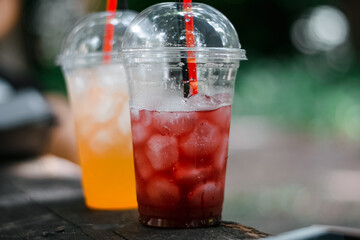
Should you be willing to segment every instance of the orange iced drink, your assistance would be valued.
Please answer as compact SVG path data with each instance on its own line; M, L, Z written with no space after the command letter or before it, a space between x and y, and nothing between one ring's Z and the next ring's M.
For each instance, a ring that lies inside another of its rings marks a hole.
M74 117L79 157L83 175L82 180L86 204L89 208L100 209L125 209L137 207L135 181L135 175L132 150L130 121L129 102L127 79L122 51L122 44L123 36L128 26L138 13L128 10L114 12L113 7L109 7L106 12L99 12L87 15L78 21L68 33L62 44L61 54L57 57L57 62L60 66L65 76L67 89L70 96L72 111Z
M88 207L96 209L120 209L135 208L137 205L135 188L135 178L131 138L130 117L128 101L129 99L124 77L125 72L120 67L108 65L90 69L77 70L69 76L70 84L68 84L75 123L79 155L82 172L82 181L86 204Z

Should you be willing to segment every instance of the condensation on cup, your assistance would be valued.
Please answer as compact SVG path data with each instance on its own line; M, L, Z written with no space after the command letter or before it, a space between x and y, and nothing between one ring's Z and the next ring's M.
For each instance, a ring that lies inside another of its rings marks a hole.
M137 197L140 222L146 225L159 227L180 228L200 227L217 225L221 219L224 190L231 112L236 74L240 60L246 60L245 50L241 49L237 34L233 26L223 14L208 5L197 3L187 6L182 3L162 3L150 7L139 14L130 25L125 34L123 45L126 68L129 80L131 121L135 166ZM197 94L184 94L189 74L189 55L196 60ZM188 39L185 25L187 13L191 15L194 26L194 47L187 46Z

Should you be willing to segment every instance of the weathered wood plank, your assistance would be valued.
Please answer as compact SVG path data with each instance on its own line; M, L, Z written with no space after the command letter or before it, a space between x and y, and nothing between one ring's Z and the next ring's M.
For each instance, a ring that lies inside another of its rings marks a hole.
M85 233L77 226L60 217L51 211L46 207L36 202L25 192L20 189L8 178L4 178L4 175L1 175L0 180L0 239L46 239L50 238L56 240L76 239L83 240L94 239Z
M117 229L114 231L125 239L157 239L175 239L194 239L201 240L214 239L218 240L223 239L257 239L261 237L266 237L267 235L256 230L236 223L230 222L222 222L220 226L207 228L181 229L169 229L151 228L142 226L138 224L131 224L127 226L126 230L122 228Z
M190 229L167 229L153 228L142 226L138 221L138 215L136 210L120 211L96 211L86 209L82 202L78 202L76 207L72 202L72 205L68 207L64 205L60 206L52 206L51 208L66 219L78 225L85 232L96 239L140 239L257 239L268 235L260 232L255 229L232 222L223 221L218 227Z
M85 205L81 191L81 186L78 180L52 179L27 179L1 174L0 181L0 239L81 239L109 239L114 240L153 239L257 239L267 235L254 229L236 223L223 221L219 227L191 229L163 229L146 227L141 225L137 220L138 215L136 210L120 211L98 211L87 209Z

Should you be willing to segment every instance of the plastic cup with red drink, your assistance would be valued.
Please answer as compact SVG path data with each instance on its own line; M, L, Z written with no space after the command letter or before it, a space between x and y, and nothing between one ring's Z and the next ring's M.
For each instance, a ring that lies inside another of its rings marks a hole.
M240 60L246 60L245 51L241 47L235 29L226 17L215 9L205 4L197 3L162 3L150 7L142 12L132 21L124 36L123 47L130 91L130 108L138 206L141 223L151 226L177 228L200 227L217 225L221 219L223 201L231 112L236 74Z

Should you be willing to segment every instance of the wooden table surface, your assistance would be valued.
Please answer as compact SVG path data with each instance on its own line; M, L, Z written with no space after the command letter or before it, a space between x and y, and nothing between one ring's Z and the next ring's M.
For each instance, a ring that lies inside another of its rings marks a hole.
M117 211L100 211L90 210L85 207L79 178L66 177L67 168L64 169L65 176L56 176L48 175L40 176L25 175L28 171L13 165L0 168L0 239L85 239L117 239L121 240L140 239L257 239L268 235L255 229L232 222L223 221L218 227L193 229L161 229L142 226L137 219L137 210ZM31 163L24 163L27 168L31 167Z

